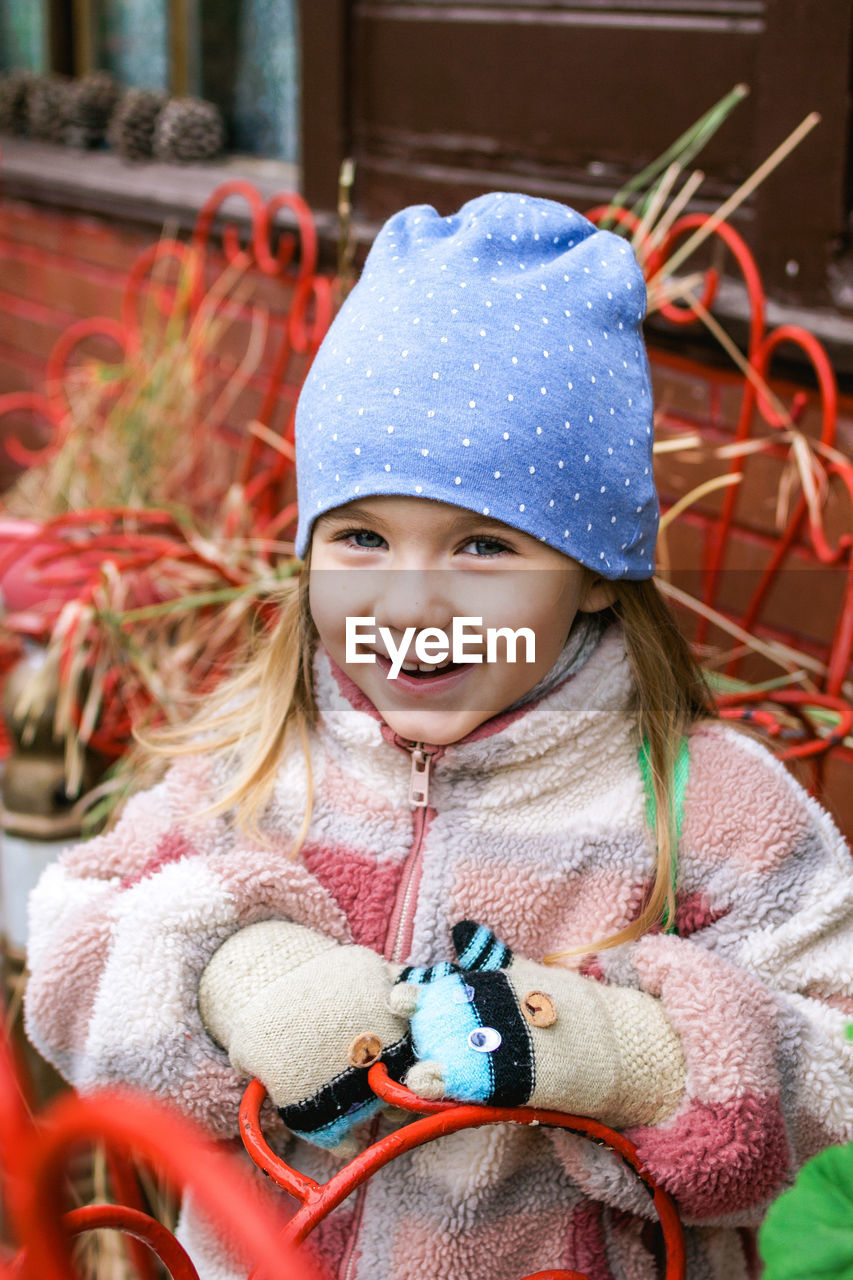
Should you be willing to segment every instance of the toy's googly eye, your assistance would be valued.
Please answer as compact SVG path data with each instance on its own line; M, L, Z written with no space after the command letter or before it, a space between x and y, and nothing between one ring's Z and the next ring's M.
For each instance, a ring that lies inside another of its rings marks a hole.
M470 1003L474 997L474 988L468 984L464 984L461 988L455 991L452 998L454 1003Z
M496 1029L489 1027L483 1027L470 1032L468 1036L468 1044L474 1051L485 1053L493 1053L499 1048L502 1042L502 1037Z

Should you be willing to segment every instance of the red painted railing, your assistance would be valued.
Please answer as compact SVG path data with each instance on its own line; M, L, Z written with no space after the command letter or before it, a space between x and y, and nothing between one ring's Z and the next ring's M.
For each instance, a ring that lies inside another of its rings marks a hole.
M106 1228L119 1230L141 1243L162 1262L174 1280L198 1280L198 1273L182 1246L166 1228L139 1207L104 1204L68 1210L66 1182L69 1158L83 1148L100 1143L126 1160L132 1157L153 1167L176 1190L191 1189L196 1207L216 1223L266 1280L321 1280L320 1273L304 1249L298 1251L281 1236L281 1213L269 1197L258 1190L235 1158L224 1154L195 1124L155 1101L124 1090L103 1091L82 1097L66 1093L35 1117L26 1103L7 1040L0 1034L0 1185L4 1223L13 1233L20 1250L15 1258L0 1262L0 1280L73 1280L77 1274L71 1257L74 1238L83 1232Z
M266 1095L261 1083L253 1080L244 1096L240 1113L240 1130L248 1153L273 1182L299 1201L300 1207L283 1234L291 1243L301 1243L348 1195L400 1155L452 1133L498 1123L561 1128L609 1148L630 1167L648 1189L661 1224L666 1252L665 1280L684 1280L686 1266L683 1234L675 1202L648 1176L633 1144L621 1134L596 1121L559 1112L527 1107L509 1108L454 1103L445 1101L427 1102L391 1080L383 1063L369 1068L369 1081L375 1093L390 1105L417 1115L417 1119L370 1145L323 1185L295 1170L273 1152L265 1140L260 1125L260 1109ZM574 1271L554 1270L527 1276L524 1280L587 1280L586 1276Z
M166 510L127 510L105 504L40 523L0 518L0 580L7 632L47 640L65 606L63 656L70 665L83 641L88 645L89 670L96 668L103 645L90 619L103 595L105 565L123 583L124 609L142 608L168 600L177 565L188 574L207 568L218 586L240 589L279 560L296 519L293 437L295 406L305 373L332 319L334 280L318 271L318 239L312 214L298 193L282 192L266 202L249 182L235 181L222 184L204 204L189 243L164 238L141 252L125 279L119 317L88 317L71 323L55 343L46 361L43 390L0 395L1 447L22 468L49 461L79 423L71 404L77 374L97 342L97 372L88 374L101 398L86 427L105 418L115 397L137 388L151 366L139 357L171 324L177 359L186 360L192 389L179 424L190 464L177 505L199 504L198 494L207 489L211 446L221 441L232 464L208 504L223 535L209 558L210 543L192 521L182 523ZM110 664L96 722L87 732L86 745L105 759L119 758L130 743L131 727L151 709L151 690ZM18 437L25 419L44 425L46 441L36 449ZM243 242L234 220L241 204L246 215ZM232 402L249 387L252 409ZM70 707L79 727L83 707ZM214 662L212 681L228 656ZM240 555L239 546L252 547L251 559ZM240 562L235 576L229 556Z
M65 1094L35 1117L26 1104L7 1041L0 1036L0 1189L8 1218L20 1248L14 1262L0 1266L0 1280L74 1280L71 1252L74 1236L104 1227L119 1231L149 1249L175 1280L199 1280L193 1263L175 1237L146 1211L139 1199L130 1161L144 1161L177 1190L192 1190L196 1210L204 1212L252 1262L251 1280L321 1280L316 1265L302 1247L313 1229L360 1185L405 1152L460 1130L498 1123L559 1127L613 1150L648 1188L660 1221L666 1253L665 1280L686 1280L683 1233L674 1201L648 1176L630 1140L596 1121L542 1109L488 1107L421 1100L390 1079L381 1063L370 1068L370 1085L390 1105L415 1113L417 1118L366 1148L323 1186L292 1168L272 1151L263 1134L259 1115L266 1093L258 1081L250 1083L240 1110L240 1129L248 1155L273 1183L298 1201L300 1206L283 1228L281 1207L263 1198L233 1157L224 1155L195 1124L155 1101L129 1091L105 1090L84 1096ZM104 1145L111 1162L117 1194L130 1203L67 1208L65 1184L69 1158L80 1146ZM559 1268L528 1276L524 1280L589 1280L583 1273ZM134 1255L140 1275L156 1275L143 1253Z
M113 353L117 364L130 359L140 348L145 326L152 324L152 309L163 321L171 316L180 290L189 290L188 321L193 322L204 307L213 269L230 268L236 277L265 278L280 286L273 306L266 297L264 305L222 299L229 315L247 318L262 310L267 331L262 358L251 380L261 400L253 419L292 444L294 408L305 372L333 316L333 280L317 271L318 238L312 214L298 193L282 192L265 202L255 187L243 180L222 183L201 208L190 243L163 238L143 251L133 263L125 282L119 320L107 316L83 318L70 324L55 343L46 362L44 392L15 392L0 396L0 425L7 416L13 424L24 412L44 422L50 437L41 449L30 449L17 438L14 429L3 432L3 448L22 467L47 460L57 447L70 420L67 393L70 372L81 348L94 339ZM248 488L248 500L267 510L268 520L279 515L282 477L291 469L286 450L274 449L258 435L247 435L242 443L239 481ZM239 198L249 217L246 242L242 245L230 211L217 245L213 231ZM280 232L275 253L272 247L276 218L286 209L294 230ZM171 262L174 278L168 284L155 277ZM223 380L235 370L227 364L221 369Z
M740 408L731 427L716 412L712 418L660 409L657 415L658 431L696 432L708 442L731 447L727 471L735 481L724 489L719 511L713 498L678 517L700 535L703 548L698 598L707 611L690 620L691 639L700 647L707 642L712 626L707 610L718 612L748 633L795 648L803 646L823 670L810 672L807 687L719 695L718 703L723 716L750 720L776 741L783 759L810 758L815 761L814 788L820 791L822 758L843 743L853 728L853 710L841 688L853 675L853 466L836 448L838 393L833 369L821 343L803 327L785 324L768 331L766 298L760 271L750 250L735 228L724 222L712 226L711 237L724 245L742 275L748 304L746 370L739 370ZM823 491L810 503L803 490L771 537L757 529L748 477L755 459L772 459L779 469L792 463L792 436L809 409L820 423L807 448L821 466ZM831 633L817 637L808 632L809 612L801 592L808 579L803 575L789 601L785 628L778 624L779 587L792 567L833 570L839 578L837 615ZM660 245L652 247L643 240L636 246L646 277L653 280L684 238L713 221L706 214L689 214L675 222ZM778 386L771 381L773 358L785 351L804 357L814 373L816 392L794 391L788 406L780 403ZM742 538L760 550L762 564L743 601L732 603L738 592L725 591L727 574L742 572L738 559ZM716 373L708 367L670 357L650 347L651 365L688 364L692 381L706 383L713 403ZM701 324L696 308L670 302L658 308L667 321L680 326ZM589 212L592 220L610 219L635 234L641 225L630 211L603 206ZM825 526L828 496L845 509L844 531L833 542ZM721 279L714 268L704 271L699 306L707 311L713 306ZM724 673L737 677L745 665L742 651L723 664ZM683 494L661 495L664 509ZM820 719L820 712L833 712L830 730ZM775 591L776 617L770 615ZM679 541L676 523L672 540Z

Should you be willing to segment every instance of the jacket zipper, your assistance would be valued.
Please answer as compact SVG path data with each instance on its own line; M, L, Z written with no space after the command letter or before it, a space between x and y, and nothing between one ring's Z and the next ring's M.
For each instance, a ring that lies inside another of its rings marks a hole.
M410 945L410 933L416 902L422 862L422 846L428 819L432 811L429 806L429 794L432 762L443 754L445 748L419 742L410 742L394 734L394 744L411 753L411 767L409 793L409 804L415 811L413 841L405 864L386 939L385 958L392 962L403 963Z
M401 963L410 945L407 939L413 917L420 877L422 848L429 810L429 793L432 762L443 754L443 747L431 747L427 744L408 741L394 734L394 744L411 753L411 766L408 802L415 811L413 838L393 910L385 947L385 959ZM340 1280L353 1280L368 1184L364 1182L358 1189L349 1244L340 1273ZM372 1127L368 1145L375 1140L378 1121L378 1116Z

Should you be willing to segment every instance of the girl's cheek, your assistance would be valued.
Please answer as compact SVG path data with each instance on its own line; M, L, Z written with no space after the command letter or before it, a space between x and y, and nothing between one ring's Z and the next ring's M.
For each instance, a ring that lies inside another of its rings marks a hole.
M366 584L364 576L356 572L332 568L314 568L312 563L309 581L309 609L319 633L324 640L339 640L345 636L347 617L369 616L372 611L369 596L363 589Z

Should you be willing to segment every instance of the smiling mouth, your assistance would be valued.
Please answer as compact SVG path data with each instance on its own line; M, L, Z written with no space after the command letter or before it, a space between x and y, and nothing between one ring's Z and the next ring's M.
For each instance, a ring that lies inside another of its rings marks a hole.
M443 665L425 669L415 667L403 666L400 671L398 677L411 678L418 680L427 681L438 679L469 665L460 663L447 662ZM378 663L386 673L391 669L391 661L384 655L377 652L376 655Z
M449 673L458 670L463 664L450 662L440 667L435 667L431 669L424 669L403 667L400 674L410 677L418 679L428 680L447 675Z

